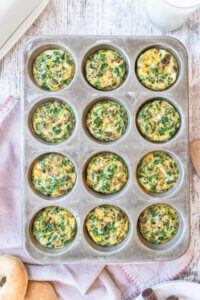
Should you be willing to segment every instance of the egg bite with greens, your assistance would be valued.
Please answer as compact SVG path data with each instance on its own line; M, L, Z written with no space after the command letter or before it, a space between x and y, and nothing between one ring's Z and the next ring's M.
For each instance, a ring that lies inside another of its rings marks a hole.
M146 87L152 90L162 91L168 88L174 84L177 79L179 70L178 63L176 59L172 53L167 50L158 47L154 47L146 50L138 56L136 63L136 74L140 82Z
M141 213L139 217L138 224L139 231L143 238L147 241L153 244L159 245L160 244L164 244L168 242L174 238L178 231L179 227L179 218L177 212L170 206L166 204L162 204L154 204L148 207Z
M93 240L95 244L105 247L112 247L122 243L127 236L129 231L129 220L126 214L118 207L110 205L102 205L95 208L88 214L86 218L85 225L89 237Z
M128 169L126 164L123 159L116 154L109 152L104 152L96 155L90 160L87 166L86 171L86 183L88 187L95 191L99 193L106 194L112 194L116 193L120 191L124 188L127 183L128 179Z
M114 90L122 84L126 78L128 69L127 64L125 60L119 52L113 50L103 49L99 50L88 57L85 66L85 74L86 78L90 85L99 90L103 90L107 91Z
M32 127L34 132L40 139L45 141L49 143L58 143L68 139L71 135L74 129L76 122L75 114L70 106L66 103L60 101L54 100L56 101L48 101L43 103L37 107L33 114L32 121Z
M69 158L61 154L55 153L49 153L41 156L35 160L33 164L31 176L32 184L35 190L39 192L43 195L54 198L62 196L68 193L74 187L76 180L76 171L74 165Z
M58 91L64 88L69 85L72 80L74 76L75 71L75 67L74 62L71 56L66 52L60 49L49 49L40 53L36 58L33 63L32 72L33 78L38 86L43 89L49 91Z
M96 139L100 141L106 142L110 142L119 139L125 132L127 128L128 122L128 118L127 113L123 106L117 102L112 100L107 100L105 99L94 104L89 111L86 118L86 126L90 134Z
M54 206L50 206L44 208L37 213L33 221L32 227L32 231L34 238L38 241L41 246L53 249L59 249L63 248L67 246L72 242L75 237L77 230L77 223L75 218L70 211L62 207Z
M167 100L157 99L156 100L152 100L143 105L139 110L136 120L137 126L141 134L148 140L154 142L164 142L169 140L175 136L181 125L181 118L179 113L177 109L171 104Z
M179 177L179 169L177 163L173 157L163 151L155 151L145 155L141 160L137 168L137 177L138 181L142 188L148 192L153 193L160 193L165 192L169 190L174 187Z

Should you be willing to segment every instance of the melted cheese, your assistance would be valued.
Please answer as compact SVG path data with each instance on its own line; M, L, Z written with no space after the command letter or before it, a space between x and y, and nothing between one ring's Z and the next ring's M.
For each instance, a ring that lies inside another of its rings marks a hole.
M90 237L96 244L107 247L111 247L121 243L127 236L129 229L129 221L127 215L119 208L115 206L107 205L104 205L97 207L90 212L87 216L85 224L88 233Z
M145 209L141 214L138 221L139 230L144 239L154 244L163 244L171 240L176 234L178 230L179 226L179 220L178 216L176 212L171 206L164 204L153 204Z
M126 62L122 56L118 52L110 50L100 50L89 56L86 62L85 69L85 74L88 81L90 85L91 85L97 89L102 90L113 90L120 86L124 81L127 75L127 66Z

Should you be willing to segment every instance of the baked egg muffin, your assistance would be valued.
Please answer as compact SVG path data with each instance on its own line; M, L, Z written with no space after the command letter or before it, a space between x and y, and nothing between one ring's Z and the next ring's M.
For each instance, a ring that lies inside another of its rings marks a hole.
M177 212L171 206L164 204L153 204L145 209L139 216L138 225L139 231L144 239L151 243L158 245L163 244L169 241L174 238L178 231L179 225L179 218Z
M72 242L75 237L77 230L77 223L75 217L66 209L62 207L54 206L50 206L45 208L44 208L38 212L34 219L32 227L32 232L34 237L42 246L53 249L60 249L68 245Z
M108 194L113 194L123 189L126 184L128 180L128 169L126 164L122 158L115 154L110 152L105 152L98 154L93 157L88 164L86 171L86 182L89 188L99 193Z
M93 137L100 141L107 142L113 141L119 139L125 132L127 128L128 122L128 118L127 113L123 106L117 102L109 100L100 101L93 105L86 117L86 126L90 133Z
M139 183L146 191L154 193L160 193L165 192L171 189L176 183L178 179L179 175L179 169L175 159L168 154L162 151L156 151L147 154L142 158L137 168L137 178Z
M76 122L75 115L71 107L67 104L63 102L57 101L49 101L42 104L37 108L33 114L32 122L32 126L35 134L41 139L47 142L52 143L58 143L69 138L73 132Z
M32 171L32 183L34 188L43 195L54 198L59 197L69 192L73 187L76 181L76 173L74 164L70 160L69 158L61 154L55 153L50 153L41 156L35 160L33 164Z
M85 226L90 238L98 245L106 247L112 247L119 244L127 237L129 230L129 221L127 215L118 207L110 205L102 205L95 208L88 214L85 222Z
M70 55L66 52L60 49L49 49L42 52L38 55L33 63L33 67L32 71L33 73L33 77L38 86L45 90L50 91L57 91L62 89L69 85L74 76L75 71L75 67L74 62Z
M171 52L161 48L154 47L147 50L140 54L137 60L136 65L136 73L139 80L144 86L152 90L164 90L168 88L174 84L177 79L178 75L178 64L176 59Z
M180 115L176 108L171 104L167 101L159 99L153 100L148 102L140 108L139 113L138 111L136 122L137 122L137 126L141 134L148 140L154 142L162 142L170 140L177 132L179 129L181 124L181 120Z
M113 90L120 86L124 81L127 75L127 65L125 59L118 52L111 50L107 50L103 49L105 50L100 50L94 53L88 57L85 66L85 72L86 78L90 85L99 90L106 90L108 91Z

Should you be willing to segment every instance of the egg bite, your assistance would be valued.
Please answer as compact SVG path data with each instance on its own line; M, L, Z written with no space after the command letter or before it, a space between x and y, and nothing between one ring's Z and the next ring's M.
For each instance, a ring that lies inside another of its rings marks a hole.
M104 50L99 50L88 57L85 66L85 72L86 78L90 85L99 90L103 90L108 91L113 90L120 86L124 81L127 75L127 64L124 58L117 51L102 49Z
M34 132L40 139L49 143L58 143L68 139L71 135L75 127L76 121L75 115L71 107L66 103L57 100L55 101L48 101L42 104L37 107L33 114L32 121L32 127Z
M171 206L164 204L154 204L148 207L141 213L139 217L138 224L139 231L143 238L149 242L153 244L159 245L160 244L164 244L173 239L177 233L179 228L179 218L177 212Z
M114 141L120 138L125 132L127 128L128 122L128 118L127 113L123 106L117 102L110 100L104 100L98 102L93 105L87 115L86 120L86 126L92 136L96 139L103 142L109 142Z
M95 191L99 193L106 194L112 194L116 193L120 191L124 188L127 183L128 179L128 169L126 164L123 159L116 154L109 152L104 152L96 155L90 160L86 169L86 183L88 187Z
M77 223L75 217L66 209L62 207L54 206L50 206L44 208L37 213L33 221L32 228L32 232L35 239L43 246L52 249L59 249L63 248L67 246L72 242L75 237L77 230Z
M33 63L32 72L33 78L38 86L43 89L49 91L58 91L64 88L69 85L74 76L75 71L75 67L74 62L71 56L66 52L60 49L49 49L40 53L36 58Z
M180 115L178 111L172 104L165 100L160 99L156 99L148 102L141 107L138 112L136 120L137 126L141 134L148 140L152 142L164 142L170 140L178 131L181 125L181 119Z
M123 240L127 237L129 230L129 220L126 214L118 207L110 205L102 205L95 208L88 214L86 218L85 225L89 237L93 240L95 244L105 247L112 247L117 245L123 242Z
M138 56L136 63L136 74L140 82L146 87L152 90L156 90L161 91L166 89L173 85L177 79L179 70L178 63L176 59L172 53L167 50L158 47L154 47L146 50Z
M54 198L62 196L68 193L73 188L76 181L76 171L74 165L69 158L61 154L55 153L49 153L41 156L34 161L32 169L31 178L34 189L39 192L43 195Z
M177 164L174 158L165 152L163 151L155 151L145 155L141 160L137 168L137 177L138 181L142 188L148 192L155 193L162 193L172 189L175 185L179 177L179 169Z

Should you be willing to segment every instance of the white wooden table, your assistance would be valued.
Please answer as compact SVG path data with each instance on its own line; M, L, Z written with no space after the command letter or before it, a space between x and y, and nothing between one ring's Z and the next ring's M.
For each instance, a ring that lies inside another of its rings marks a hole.
M33 36L49 34L55 34L100 35L146 35L150 36L163 35L169 35L177 38L181 40L187 48L189 55L190 96L190 139L193 140L200 137L200 11L195 13L185 24L182 28L172 33L163 33L153 28L146 18L143 0L51 0L46 9L39 18L22 38L6 56L0 63L0 104L10 94L16 96L20 96L20 57L25 44ZM191 247L194 249L195 257L192 264L182 276L183 278L200 282L200 179L196 176L191 166L191 217L192 235Z

